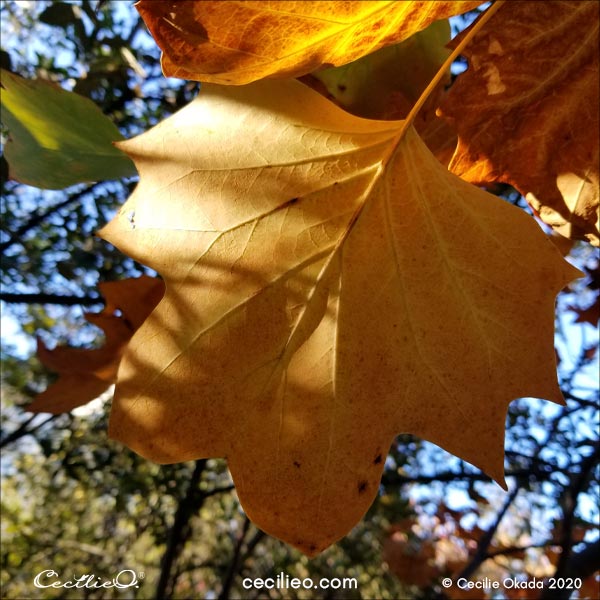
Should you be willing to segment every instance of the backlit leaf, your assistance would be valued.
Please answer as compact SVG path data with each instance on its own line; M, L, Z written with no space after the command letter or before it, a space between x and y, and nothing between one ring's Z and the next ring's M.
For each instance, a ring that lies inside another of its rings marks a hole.
M319 70L314 75L325 84L328 91L343 108L358 116L374 119L379 119L385 116L389 108L391 93L401 93L409 109L419 98L450 54L446 46L450 40L450 23L446 20L435 22L401 43L388 46L343 66ZM450 70L440 84L441 89L450 83Z
M37 353L41 362L49 369L59 374L58 380L41 393L28 407L29 412L47 412L56 414L69 411L96 398L105 391L115 382L121 356L130 338L158 303L164 293L164 285L161 280L143 276L139 278L100 283L99 288L106 301L105 307L99 314L86 314L86 320L102 329L106 337L105 343L101 348L91 349L60 347L50 351L39 339Z
M26 184L47 189L60 189L82 182L115 179L136 174L135 168L129 158L114 146L112 142L124 139L118 129L91 100L43 80L27 80L2 69L1 74L2 92L1 96L2 122L11 135L3 150L9 165L9 177Z
M476 8L480 1L346 1L334 2L306 1L263 1L229 2L216 1L184 2L173 0L140 0L136 6L163 53L162 64L165 75L216 83L242 84L266 77L296 77L311 72L320 67L345 64L390 44L406 39L435 21Z
M452 171L468 181L479 184L500 181L514 185L546 222L566 237L585 238L596 245L600 242L598 221L600 104L599 95L599 43L600 3L573 1L532 1L506 2L464 50L470 64L468 70L459 76L441 111L458 129L459 143L450 166Z
M419 435L474 463L502 483L505 414L511 399L526 395L562 401L556 378L553 335L554 295L579 272L566 263L535 222L522 211L450 174L433 156L411 128L403 136L403 121L369 121L352 116L297 81L265 81L241 87L205 85L197 100L151 130L120 145L134 160L142 178L131 198L100 234L131 256L158 270L165 278L167 294L131 340L120 365L109 433L144 456L163 463L213 456L226 456L242 505L258 527L313 555L347 533L374 501L389 445L400 431Z

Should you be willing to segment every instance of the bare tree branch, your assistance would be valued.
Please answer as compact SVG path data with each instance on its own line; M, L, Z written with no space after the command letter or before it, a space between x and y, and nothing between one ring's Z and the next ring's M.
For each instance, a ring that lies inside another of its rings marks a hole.
M0 252L4 253L9 248L13 245L21 242L22 236L42 222L50 216L64 208L70 204L79 200L84 196L93 191L95 187L100 183L94 183L75 193L70 195L64 200L53 206L43 212L34 211L27 221L17 228L13 233L9 233L9 239L0 245Z
M426 475L408 476L393 472L384 472L381 483L385 486L396 486L412 484L422 484L438 482L473 481L493 482L492 478L482 472L449 471L431 475ZM538 468L540 466L535 464L528 468L517 469L506 472L505 477L509 478L513 477L517 480L528 479L533 477L538 481L546 481L555 471L555 469Z
M588 544L580 551L572 554L566 570L566 576L574 578L579 577L584 579L593 575L596 571L600 570L600 538L594 542Z
M0 292L0 300L8 303L19 304L50 304L66 306L78 306L76 305L87 306L102 305L104 302L100 296L86 296L64 295L41 293L14 293Z
M557 579L566 578L572 564L573 550L573 528L575 524L575 515L577 507L579 494L583 492L590 477L600 458L600 444L596 443L595 451L581 460L578 472L574 474L569 483L565 488L561 501L563 508L562 530L559 542L561 551L554 577ZM541 596L544 599L562 600L570 597L572 590L545 588Z
M51 415L45 420L30 428L28 428L29 424L39 415L34 414L23 423L15 430L1 439L0 442L0 449L11 443L27 435L33 434L36 431L51 421L57 418L60 415Z
M165 552L161 560L161 571L155 594L156 600L167 600L172 597L177 577L173 575L173 569L188 539L191 532L189 521L192 516L202 505L206 497L199 489L199 484L206 465L206 459L197 460L185 495L180 501L175 516L174 522L169 533Z
M223 586L218 598L220 600L226 600L229 598L230 590L236 575L238 572L242 563L242 556L241 551L250 526L250 521L246 515L242 530L235 544L233 555L223 582Z
M508 509L517 496L520 488L517 484L512 491L507 497L502 507L498 513L494 522L486 531L482 536L479 541L476 551L471 560L456 578L457 579L461 578L470 579L481 565L488 557L488 549L499 526Z
M214 488L203 493L204 499L206 499L214 495L231 491L235 489L235 485L231 484L229 485Z

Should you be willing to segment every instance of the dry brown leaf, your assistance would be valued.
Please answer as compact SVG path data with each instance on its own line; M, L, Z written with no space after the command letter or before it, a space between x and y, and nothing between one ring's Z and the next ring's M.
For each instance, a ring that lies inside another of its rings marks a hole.
M435 562L435 546L431 541L426 540L410 543L402 532L394 531L383 541L382 557L389 567L391 572L405 584L423 587L430 585L439 577L440 571Z
M567 238L559 234L552 230L548 235L551 240L557 247L563 256L568 256L575 245L575 241L569 238Z
M442 107L442 112L455 126L459 135L459 143L450 166L452 171L468 181L478 184L499 181L512 184L524 195L543 220L566 237L585 238L598 246L599 240L598 209L600 102L599 98L598 39L600 2L565 1L513 1L505 3L468 45L465 52L469 62L469 69L459 76Z
M100 234L131 256L158 270L166 280L166 296L131 340L121 361L109 432L141 454L160 463L214 456L226 456L244 510L259 527L312 555L341 537L360 519L375 497L389 445L398 432L409 432L431 440L503 481L504 422L508 403L519 396L536 396L560 402L553 346L555 293L580 273L568 264L528 214L456 177L441 166L411 128L402 139L403 123L365 120L349 115L298 81L265 81L242 87L205 86L197 100L151 130L119 146L135 160L141 182L118 215Z
M577 317L574 322L577 323L588 323L594 327L597 327L600 319L600 296L597 295L592 303L585 308L574 306L569 306L569 309L576 313Z
M578 595L580 598L593 600L599 596L600 584L600 571L597 570L596 573L588 577L583 580L583 584L579 590Z
M384 540L382 551L382 558L388 564L390 571L404 583L421 587L430 586L443 575L458 575L466 565L469 558L466 544L456 533L457 522L447 514L443 514L437 524L428 524L419 537L406 533L415 519L405 519L393 525ZM459 588L454 588L452 598L483 598L482 591L478 590L478 596L471 594L468 590L464 596Z
M224 84L243 84L267 77L298 77L323 66L336 66L347 63L381 48L408 38L434 21L471 10L480 5L479 1L454 1L426 0L397 2L391 1L262 1L228 2L218 1L184 2L173 0L141 0L135 5L163 52L162 63L164 75Z
M164 293L164 283L159 279L143 276L142 277L110 282L99 283L100 292L105 299L105 306L101 313L85 315L86 320L104 331L106 338L105 344L101 348L93 349L72 348L64 346L49 350L42 341L38 340L37 354L40 361L49 369L59 374L58 380L37 396L27 409L31 412L47 412L55 414L69 411L96 398L115 382L122 353L132 335L139 327L154 308Z

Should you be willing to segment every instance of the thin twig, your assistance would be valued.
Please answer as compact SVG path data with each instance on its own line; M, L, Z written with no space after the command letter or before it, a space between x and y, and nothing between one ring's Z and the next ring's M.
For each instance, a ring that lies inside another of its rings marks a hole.
M497 531L500 524L508 509L518 494L520 487L516 485L506 499L494 522L486 531L480 539L475 553L470 561L462 571L455 579L464 578L469 580L481 565L488 557L488 549Z
M204 499L206 499L214 495L231 491L235 489L235 484L232 484L228 485L214 488L210 490L203 492Z
M66 199L51 207L44 212L40 213L36 211L32 214L28 220L16 229L13 233L9 233L9 239L0 245L0 252L3 253L14 244L21 243L21 237L53 214L64 208L70 204L79 200L84 196L91 192L100 183L95 183L86 187L78 192L68 196Z
M396 486L414 484L424 484L438 482L473 481L493 482L492 478L482 472L476 472L470 473L449 471L431 475L424 475L408 476L397 473L384 473L382 480L383 486ZM509 471L504 475L508 478L514 477L517 480L534 477L539 481L544 481L550 478L556 471L554 470L541 470L534 465L530 467L511 471Z
M472 27L468 30L463 38L439 69L410 111L405 120L405 125L403 128L403 133L410 126L425 103L433 91L448 71L453 63L475 36L504 3L507 0L495 0L497 1L484 12L478 19Z
M32 435L36 431L60 415L51 415L45 420L30 428L27 426L39 415L34 414L17 428L17 429L4 437L0 442L0 448L2 448L9 444L14 442L27 435Z
M565 486L564 493L562 500L563 508L562 530L561 531L560 546L561 550L558 562L554 575L555 579L565 579L571 561L573 544L573 528L575 524L575 516L578 498L580 494L584 489L589 478L600 459L600 444L597 444L594 452L582 459L579 470L571 479L570 485ZM544 598L561 598L568 597L563 594L562 590L553 591L549 589L541 596Z
M67 306L89 306L100 305L104 303L103 299L99 296L86 296L66 295L52 294L39 292L35 293L18 293L0 292L0 300L13 304L49 304Z

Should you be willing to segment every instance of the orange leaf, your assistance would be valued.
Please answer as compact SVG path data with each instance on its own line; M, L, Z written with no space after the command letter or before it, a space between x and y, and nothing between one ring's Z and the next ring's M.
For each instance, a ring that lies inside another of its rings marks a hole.
M440 572L435 562L435 545L429 540L420 540L409 544L405 536L398 532L390 534L385 540L383 546L382 558L388 565L391 571L404 583L421 587L429 585L439 576Z
M506 2L476 35L464 52L470 62L468 70L459 76L441 110L457 129L460 140L449 169L466 180L478 184L498 181L512 184L524 195L543 220L567 237L585 238L597 245L599 241L598 210L599 132L598 37L600 2L570 1L532 1Z
M588 599L592 600L597 599L600 595L600 574L597 570L596 573L590 576L583 580L583 584L578 593L578 597L584 599Z
M106 302L102 312L85 316L86 320L102 329L106 337L105 345L97 349L85 349L66 347L59 347L50 351L39 338L37 352L40 361L49 369L59 374L58 380L37 396L27 409L31 412L49 412L55 414L69 411L94 399L107 390L110 385L116 381L117 372L122 354L131 337L155 307L164 293L164 283L159 279L143 276L139 278L100 283L99 288Z
M252 1L240 2L218 1L184 2L172 0L141 0L135 5L163 52L162 64L164 75L224 84L243 84L267 77L298 77L321 67L345 64L385 46L398 42L425 28L432 22L476 8L479 1L350 1L331 2L313 1Z
M595 327L597 327L600 316L600 296L596 295L595 299L588 307L582 308L573 306L569 306L569 309L576 313L577 317L574 322L577 323L588 323Z

